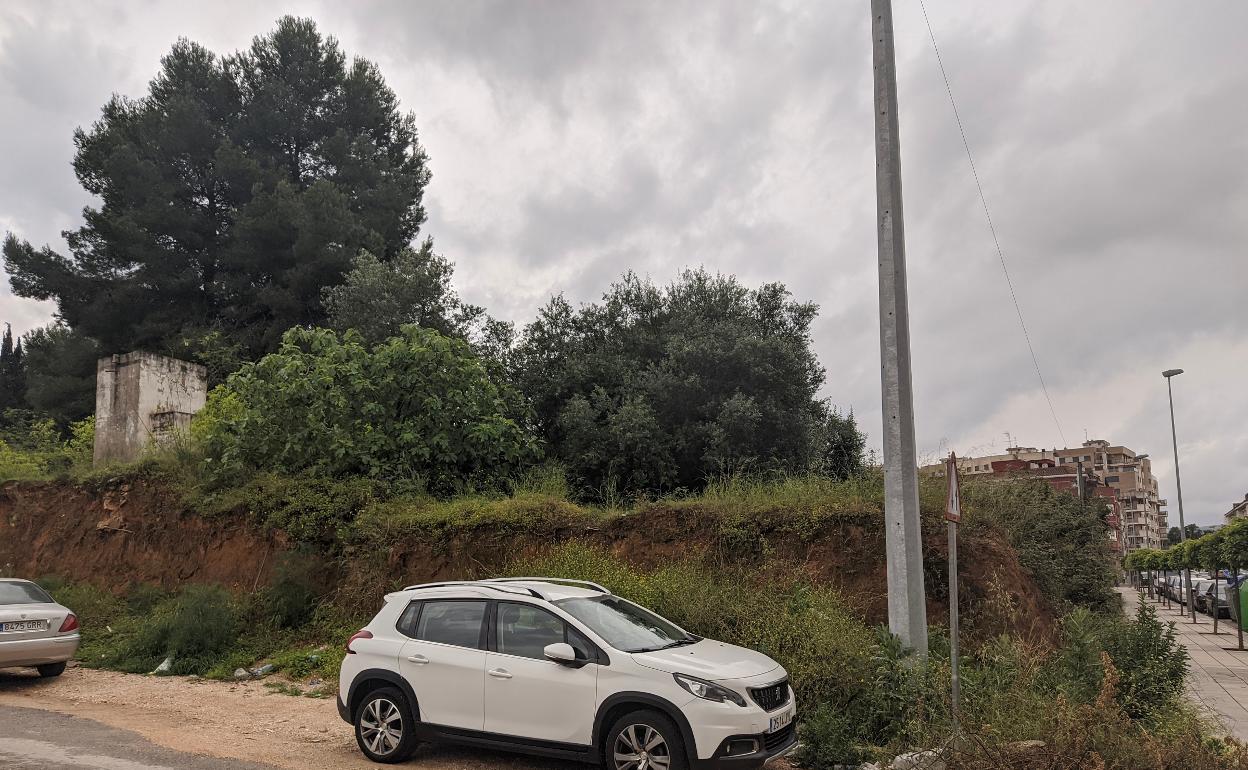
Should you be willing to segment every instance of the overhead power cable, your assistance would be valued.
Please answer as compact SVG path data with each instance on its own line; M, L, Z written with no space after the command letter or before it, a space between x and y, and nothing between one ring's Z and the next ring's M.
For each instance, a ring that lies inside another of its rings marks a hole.
M951 86L926 8L924 0L919 0L926 25L965 151L987 222L1025 341L1033 363L1034 369L1053 420L1064 445L1067 443L1038 361L1024 318L990 211Z

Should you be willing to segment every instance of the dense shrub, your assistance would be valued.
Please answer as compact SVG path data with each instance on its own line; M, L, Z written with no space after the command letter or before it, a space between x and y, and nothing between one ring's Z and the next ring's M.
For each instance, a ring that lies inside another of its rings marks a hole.
M291 553L286 553L279 557L273 580L264 590L261 597L264 619L280 628L289 629L301 626L310 620L315 609L318 597L324 590L324 565L311 551L302 550Z
M1133 718L1164 718L1166 710L1180 700L1189 668L1189 658L1185 647L1177 641L1173 624L1159 620L1154 609L1141 602L1135 621L1127 623L1117 620L1104 635L1106 651L1119 671L1120 679L1117 685L1118 698L1125 712Z
M214 514L230 511L246 511L256 521L266 527L282 531L295 542L317 544L330 549L341 538L344 528L368 505L378 499L384 485L374 480L358 477L349 477L341 480L312 476L287 476L261 472L238 486L217 491L199 491L191 495L191 504L203 513Z
M1106 520L1108 509L1100 499L1083 502L1069 492L1058 492L1042 481L1020 479L984 481L964 484L963 503L971 523L995 526L1005 532L1019 555L1020 563L1029 570L1043 593L1058 610L1071 606L1085 606L1096 610L1117 612L1122 605L1114 590L1115 576Z
M514 357L517 382L534 407L540 434L554 457L565 463L580 494L597 499L700 489L708 477L725 473L754 472L820 473L841 478L862 470L864 441L851 415L839 413L816 397L825 375L810 346L810 325L818 311L815 305L793 301L784 285L769 284L751 290L733 278L690 269L669 286L661 288L630 273L606 293L601 302L575 308L562 297L555 297L527 327Z
M535 448L513 415L519 413L515 395L494 381L467 343L416 326L405 326L400 335L368 347L354 331L340 337L329 330L293 329L287 332L278 351L232 375L210 398L207 427L199 433L205 441L211 475L222 486L261 471L340 478L360 476L440 495L498 485L533 458Z
M138 626L129 642L115 651L116 659L109 662L122 670L140 673L154 670L166 657L171 658L171 674L204 674L216 664L237 641L240 628L237 610L229 593L219 586L192 585L187 587L175 598L159 605Z
M71 424L66 438L51 419L35 420L19 435L9 434L9 440L0 439L0 481L19 479L42 479L62 477L89 469L91 465L94 440L95 420L93 416Z
M158 606L170 598L171 593L158 585L150 583L135 583L130 586L125 595L125 600L129 611L139 614L146 614L152 611Z

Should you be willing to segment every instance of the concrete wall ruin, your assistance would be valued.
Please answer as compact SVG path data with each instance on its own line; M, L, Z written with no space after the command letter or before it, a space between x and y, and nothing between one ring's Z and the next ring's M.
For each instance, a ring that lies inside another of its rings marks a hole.
M94 466L115 462L135 461L150 444L159 442L186 428L192 416L204 406L207 393L207 372L205 367L170 357L138 351L101 358L97 364L96 419L94 453Z

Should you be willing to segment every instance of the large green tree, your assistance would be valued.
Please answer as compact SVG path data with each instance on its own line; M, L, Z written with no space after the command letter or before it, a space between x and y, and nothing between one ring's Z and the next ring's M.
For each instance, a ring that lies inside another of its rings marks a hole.
M516 380L534 407L538 428L552 455L565 463L581 488L591 494L699 488L712 476L723 473L763 471L853 473L861 466L863 441L850 415L838 415L816 396L825 376L811 348L810 325L817 313L816 305L793 301L784 286L772 283L750 290L734 278L693 269L663 289L630 273L610 289L600 302L575 308L562 297L555 297L526 328L513 360Z
M63 324L57 323L30 332L24 338L24 356L26 371L26 402L36 413L52 418L62 429L94 413L96 364L100 351L95 342L73 331Z
M322 299L328 313L328 325L337 331L356 330L367 342L374 343L399 334L402 326L414 324L469 341L476 350L493 362L500 362L511 347L513 332L511 324L492 319L482 307L463 302L451 284L454 266L451 261L434 252L432 240L427 237L418 248L407 248L386 262L367 251L360 251L342 283L325 289Z
M375 65L361 58L347 59L334 38L321 35L311 20L284 17L270 34L255 39L249 49L222 57L187 39L174 44L144 97L113 97L91 129L75 132L75 173L97 203L84 209L84 226L66 233L69 256L7 236L4 259L17 295L57 301L59 317L78 334L98 342L104 353L140 348L193 356L207 346L207 359L231 350L244 360L274 348L287 327L323 323L322 288L339 283L362 248L386 262L411 244L426 216L421 199L430 176L411 113L404 113Z

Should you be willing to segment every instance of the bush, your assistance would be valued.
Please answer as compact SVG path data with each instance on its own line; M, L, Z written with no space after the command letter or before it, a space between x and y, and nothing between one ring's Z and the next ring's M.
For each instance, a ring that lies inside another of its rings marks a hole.
M299 551L294 553L285 553L280 557L276 568L273 582L265 588L261 596L264 620L284 629L292 629L303 625L311 619L318 597L322 591L322 578L323 566L309 551Z
M784 286L770 283L751 290L731 276L712 275L700 269L684 271L669 287L659 287L629 272L597 302L575 307L562 297L554 297L525 329L513 359L516 382L533 405L538 429L552 456L565 464L579 493L602 502L702 488L709 477L726 473L755 472L820 473L841 478L861 471L865 441L850 414L841 414L816 396L825 376L811 348L810 326L817 313L816 305L794 301Z
M152 671L167 657L172 658L170 674L205 674L227 654L238 638L239 626L237 611L228 592L218 586L190 585L175 598L156 607L153 614L144 618L131 641L118 652L119 659L111 662L123 670L138 673Z
M1032 575L1046 597L1059 612L1073 606L1084 606L1103 612L1120 612L1121 602L1113 588L1115 582L1114 563L1108 540L1107 509L1104 502L1096 499L1084 503L1070 493L1056 491L1042 481L1021 480L968 482L963 489L963 502L973 526L982 523L1002 529L1019 554L1020 562Z
M346 526L355 519L359 512L382 495L385 486L368 478L352 477L339 480L312 476L287 476L261 472L235 488L212 492L199 491L191 495L191 504L205 514L216 514L231 511L245 511L265 527L282 531L295 542L321 545L329 549L342 538Z
M296 328L286 332L279 350L231 375L224 387L213 391L206 424L196 431L204 438L210 475L217 486L227 486L260 471L342 478L357 475L443 496L461 491L495 487L534 458L535 446L513 416L519 412L518 397L505 386L496 383L466 343L416 326L405 326L401 335L368 347L354 331L340 336L329 330Z
M822 768L862 762L881 755L879 747L899 743L911 729L913 721L939 699L935 697L933 670L920 664L902 648L899 640L882 628L876 628L874 641L865 652L868 660L865 677L843 702L804 700L811 713L803 715L800 733L802 744L797 756L804 767ZM834 660L824 663L835 667Z
M1119 702L1127 715L1133 718L1158 718L1180 700L1189 664L1186 648L1177 641L1173 624L1160 621L1151 605L1141 602L1134 621L1117 620L1109 623L1103 637L1107 653L1120 673L1117 689Z
M125 601L129 611L142 615L152 612L155 608L170 598L170 592L158 585L150 583L136 583L131 585L125 596Z
M69 425L69 438L64 438L52 419L34 421L24 433L8 442L0 439L0 482L21 479L37 480L61 477L91 469L96 419L92 416Z
M1062 647L1048 673L1053 688L1073 701L1089 703L1105 687L1103 657L1107 655L1115 670L1114 692L1118 704L1129 718L1150 721L1169 713L1180 702L1188 666L1188 655L1185 647L1177 641L1173 625L1160 621L1151 605L1141 603L1133 620L1117 616L1099 616L1082 609L1072 612L1062 620Z

